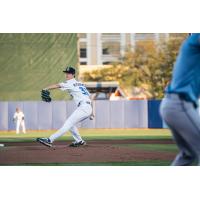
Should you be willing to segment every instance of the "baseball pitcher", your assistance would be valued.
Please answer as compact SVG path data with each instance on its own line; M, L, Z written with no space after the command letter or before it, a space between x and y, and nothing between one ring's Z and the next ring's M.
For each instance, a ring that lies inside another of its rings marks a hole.
M68 146L73 147L78 147L82 145L86 145L86 142L82 139L76 126L77 123L86 119L89 118L92 120L94 116L93 111L92 101L90 97L90 94L84 85L80 82L75 79L75 70L73 67L69 66L63 72L65 73L66 77L66 81L57 84L51 85L43 89L41 93L42 100L46 102L51 102L51 99L49 90L58 89L68 92L73 98L77 106L76 110L74 111L61 128L48 138L37 138L36 140L46 146L51 147L53 142L58 138L63 135L68 131L70 131L75 141Z

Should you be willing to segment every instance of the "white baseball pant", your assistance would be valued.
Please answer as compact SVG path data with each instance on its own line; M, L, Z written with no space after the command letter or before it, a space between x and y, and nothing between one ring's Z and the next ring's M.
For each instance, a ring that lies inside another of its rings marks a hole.
M70 131L75 141L78 142L82 141L82 139L76 126L75 126L77 123L82 121L88 118L92 113L92 108L91 104L87 104L86 102L83 102L70 116L66 121L62 127L52 135L49 138L51 142L53 142L58 138L65 134L68 131Z
M19 134L20 126L21 126L23 134L24 133L26 133L25 123L24 120L17 120L16 125L16 134Z

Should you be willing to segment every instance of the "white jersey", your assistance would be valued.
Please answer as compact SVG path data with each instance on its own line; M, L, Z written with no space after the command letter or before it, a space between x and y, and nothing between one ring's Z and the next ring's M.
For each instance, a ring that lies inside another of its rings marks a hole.
M18 121L22 121L24 119L24 115L22 111L18 112L15 112L14 117L13 118Z
M75 101L76 105L80 105L78 104L83 101L87 101L91 102L90 98L90 94L86 88L83 83L79 82L78 81L74 79L71 79L64 82L60 83L59 84L60 88L62 91L66 91L65 90L72 96L74 101Z

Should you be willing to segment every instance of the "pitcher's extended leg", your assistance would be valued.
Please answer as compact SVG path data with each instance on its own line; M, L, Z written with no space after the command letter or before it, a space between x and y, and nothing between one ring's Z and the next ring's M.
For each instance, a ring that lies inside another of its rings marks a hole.
M86 113L78 107L66 121L62 127L52 135L49 138L51 142L54 142L55 140L63 135L73 127L73 126L86 117Z
M78 142L82 141L81 135L80 135L77 127L76 126L72 126L70 130L70 132L71 132L73 137L76 142Z

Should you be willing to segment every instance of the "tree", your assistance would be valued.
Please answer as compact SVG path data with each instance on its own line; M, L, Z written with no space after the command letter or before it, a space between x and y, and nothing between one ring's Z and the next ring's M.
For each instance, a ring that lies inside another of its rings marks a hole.
M162 41L158 42L150 41L143 41L137 42L135 48L134 52L130 50L125 53L125 55L120 62L115 63L109 68L98 70L88 73L84 73L84 81L112 81L116 80L119 81L121 87L130 93L134 87L139 87L146 91L148 98L162 98L164 94L164 90L166 86L170 81L172 73L172 69L179 50L180 46L182 42L185 38L187 34L183 34L178 37L171 37L167 40Z

